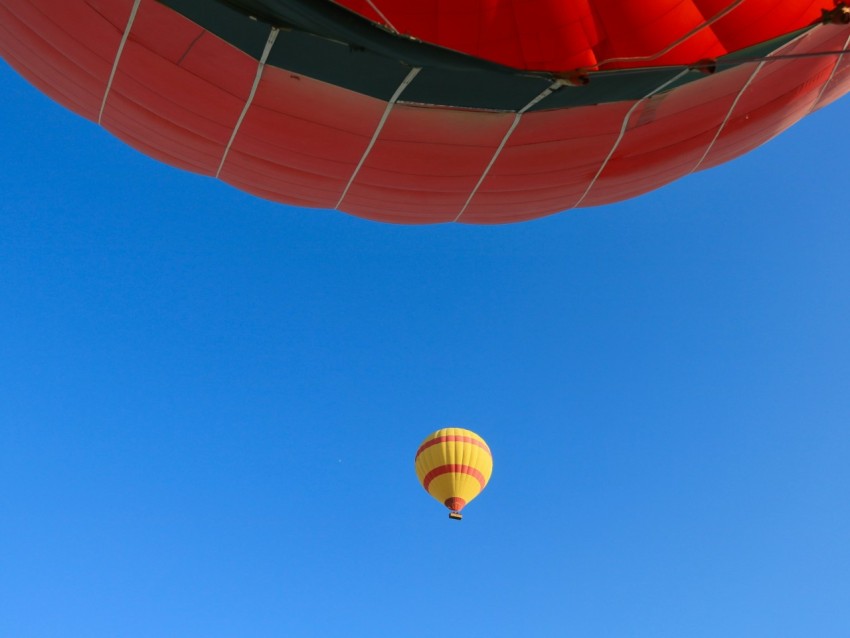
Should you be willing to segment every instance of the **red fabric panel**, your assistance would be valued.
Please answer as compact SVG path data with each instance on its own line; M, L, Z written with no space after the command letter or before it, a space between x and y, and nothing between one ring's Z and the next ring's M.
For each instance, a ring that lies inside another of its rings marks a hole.
M596 56L604 68L609 68L686 63L719 56L728 52L710 27L701 28L711 16L704 16L694 2L681 0L656 0L650 3L628 2L624 3L598 2L594 4L597 21L604 27L605 37L596 48ZM692 31L692 35L663 55L658 55ZM606 63L620 58L638 58L633 61Z
M58 2L35 2L31 0L3 0L0 4L0 53L37 87L71 110L90 119L96 118L103 98L103 90L112 67L112 62L132 5L131 0L114 0L105 8L78 1Z
M343 208L355 214L371 217L374 211L390 209L399 222L420 223L429 217L434 221L451 221L459 214L513 120L513 114L475 112L451 109L396 105L390 114L377 141L371 151L343 203Z
M630 107L630 102L560 110L535 112L524 115L472 202L462 217L463 222L488 223L494 214L499 221L503 215L517 215L532 209L561 210L575 205L618 137L623 119Z
M772 39L810 24L819 19L821 9L833 9L833 0L745 0L722 18L703 28L736 0L510 0L370 0L333 0L375 22L391 25L400 32L424 41L517 68L534 70L569 71L579 68L592 68L599 62L615 58L638 58L653 56L681 38L689 36L666 55L654 58L650 65L690 64L706 57L714 57ZM605 68L645 66L644 60L637 59L618 63Z
M155 147L168 161L188 170L208 174L215 173L253 82L257 66L255 61L154 0L143 0L122 54L103 117L103 125L124 139L140 139Z
M819 95L835 64L835 58L830 57L779 60L766 63L743 94L729 120L701 168L708 168L730 160L761 145L813 111ZM841 47L846 39L846 30L830 27L812 32L797 42L783 49L783 53L803 53L813 50L833 50Z
M847 93L850 89L850 55L846 55L834 57L835 71L821 95L816 108L821 108L831 103ZM843 44L844 50L850 46L850 39Z
M335 206L362 156L386 107L384 102L271 67L266 67L254 100L243 122L221 175L223 179L247 190L261 189L279 194L274 199L287 202L290 192L301 202L310 201L310 206L331 208Z

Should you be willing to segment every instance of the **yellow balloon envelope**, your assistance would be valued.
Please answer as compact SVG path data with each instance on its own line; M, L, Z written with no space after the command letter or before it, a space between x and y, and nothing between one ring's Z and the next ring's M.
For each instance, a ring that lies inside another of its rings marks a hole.
M492 454L485 441L478 435L472 431L460 428L443 428L429 435L418 449L415 459L415 469L420 482L428 493L451 510L449 517L456 519L461 519L460 511L483 490L490 478L493 466Z

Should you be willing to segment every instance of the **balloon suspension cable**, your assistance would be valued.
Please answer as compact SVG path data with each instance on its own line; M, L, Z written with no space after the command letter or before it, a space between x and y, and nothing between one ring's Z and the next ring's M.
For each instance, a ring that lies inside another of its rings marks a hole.
M371 0L365 0L375 12L379 16L383 22L384 26L388 28L392 33L398 34L399 32L389 20Z
M719 68L738 66L744 63L768 63L774 61L824 57L842 56L850 53L850 48L843 48L812 52L780 54L765 56L737 57L733 60L703 59L689 65L675 65L621 69L609 71L601 71L595 72L606 77L644 74L657 72L663 70L692 70L702 72L710 75L716 72ZM573 72L574 76L585 78L583 85L591 83L594 71L590 71L591 76L585 73Z
M784 60L825 57L840 56L850 53L850 49L844 48L842 49L803 53L799 53L779 54L770 56L743 58L738 58L733 62L728 62L712 60L701 61L695 64L692 68L710 73L713 73L716 67L737 65L743 62L750 62L757 63Z

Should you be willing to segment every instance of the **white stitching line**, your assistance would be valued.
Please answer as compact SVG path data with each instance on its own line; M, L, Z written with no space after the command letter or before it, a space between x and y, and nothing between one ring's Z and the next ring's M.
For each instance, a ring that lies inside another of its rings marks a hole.
M103 115L109 94L117 71L118 65L137 13L141 0L135 0L132 8L121 40L115 56L110 74L107 83L98 115L97 123L101 124Z
M672 84L688 73L691 69L685 69L672 78L668 80L633 104L626 114L623 121L619 135L611 149L598 170L580 198L571 208L577 208L584 201L603 172L625 135L630 118L638 106L654 95L662 91L668 86Z
M457 216L451 221L458 222L468 207L503 150L508 140L511 136L518 125L522 115L535 105L550 95L564 84L561 80L551 85L532 100L515 114L513 121L490 160Z
M258 65L256 74L250 92L232 132L229 140L223 154L215 176L219 177L227 157L237 134L254 98L268 57L279 32L279 28L273 27L270 33L266 43Z
M334 208L339 209L343 201L376 142L389 116L391 111L402 93L418 74L421 70L421 67L413 67L388 102L384 112L377 126L369 143L363 153L348 182Z

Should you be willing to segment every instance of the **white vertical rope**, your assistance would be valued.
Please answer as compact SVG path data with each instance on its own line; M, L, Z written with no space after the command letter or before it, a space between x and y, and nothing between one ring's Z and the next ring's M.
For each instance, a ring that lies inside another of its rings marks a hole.
M236 136L249 109L255 96L268 57L279 33L279 28L273 27L269 35L257 67L255 78L246 101L234 127L227 145L224 151L217 170L215 176L219 177Z
M744 92L751 84L764 65L770 61L783 59L783 55L774 53L761 60L739 92L729 110L727 114L701 158L688 174L696 172L705 160L715 144L731 117L733 112ZM842 50L832 53L839 55L830 75L822 87L817 98L810 109L809 114L815 108L821 97L834 76L841 59L846 52L847 45L850 45L850 37L848 37ZM777 51L784 49L804 38L808 35L808 31L781 46ZM791 60L794 55L790 55L786 57ZM770 139L779 134L777 131ZM822 54L829 54L825 52Z
M338 210L376 142L394 106L403 92L418 74L421 70L421 67L413 67L396 90L388 102L384 112L368 144L335 206Z
M107 82L97 120L98 124L101 124L103 115L107 101L125 45L130 34L141 0L135 0L133 5L113 62L112 68Z
M816 109L826 90L832 81L850 43L850 36L846 39L844 45L842 48L844 50L838 54L834 65L829 76L822 86L815 101L809 111L809 115Z
M699 160L696 164L687 174L691 174L698 170L709 154L731 117L739 101L748 87L750 86L754 79L766 62L763 59L756 67L748 79L741 88L735 98L722 122L708 146Z
M625 135L630 119L635 110L645 101L663 90L680 79L690 71L690 69L685 69L653 90L642 98L634 103L628 111L625 116L621 126L620 132L611 149L594 176L579 199L571 208L578 208L589 193L607 166L610 160L616 151Z
M367 2L383 21L385 25L391 30L396 33L398 33L398 31L394 26L380 10L372 0L366 0Z
M481 175L458 214L452 221L457 223L465 212L495 163L500 155L509 139L518 125L522 115L535 105L550 95L556 90L565 84L561 80L551 85L532 100L515 114L513 121Z

